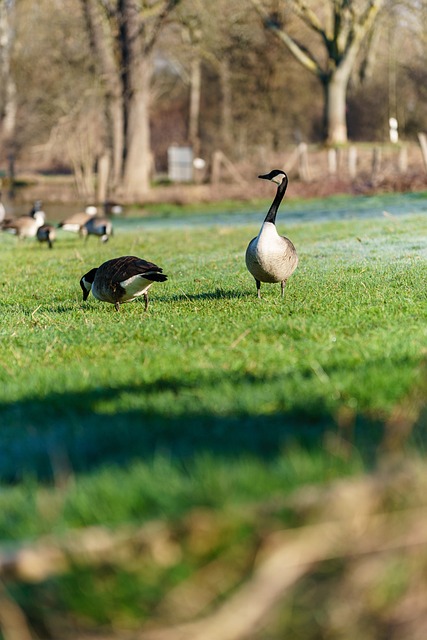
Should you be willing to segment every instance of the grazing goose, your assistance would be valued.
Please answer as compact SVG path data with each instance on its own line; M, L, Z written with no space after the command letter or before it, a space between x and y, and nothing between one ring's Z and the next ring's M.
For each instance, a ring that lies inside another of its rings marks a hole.
M114 304L117 311L119 311L121 303L130 302L143 294L145 301L145 311L148 307L148 290L154 282L162 282L167 280L167 276L162 273L162 269L154 264L134 256L122 256L103 263L100 267L92 269L81 278L80 283L83 293L83 301L87 299L90 292L99 300Z
M86 207L84 212L80 212L73 214L58 224L58 227L64 230L78 233L81 229L84 224L94 216L97 214L97 208L92 205Z
M32 215L26 215L13 219L7 220L3 225L2 229L14 234L19 238L24 238L35 237L39 228L45 223L45 215L43 211L36 210Z
M259 178L269 180L278 184L276 195L262 225L258 236L249 243L246 252L246 266L255 279L258 297L261 298L260 288L261 282L268 283L281 283L281 295L284 296L284 291L287 280L292 274L298 265L298 257L294 245L289 239L278 234L275 223L277 212L286 190L288 183L287 175L282 170L274 170L267 174L258 176Z
M96 216L91 218L82 226L79 233L87 239L89 235L94 235L99 236L102 242L107 242L110 236L113 235L113 226L110 220L104 217L98 217Z
M56 238L56 233L55 229L52 225L48 224L44 224L37 229L36 237L40 243L47 242L49 248L53 248L53 242Z

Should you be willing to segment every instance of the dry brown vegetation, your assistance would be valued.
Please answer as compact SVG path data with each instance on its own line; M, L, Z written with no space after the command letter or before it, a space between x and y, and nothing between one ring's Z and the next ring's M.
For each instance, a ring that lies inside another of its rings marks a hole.
M368 194L384 192L424 191L427 187L427 175L419 145L409 143L401 146L381 145L363 145L353 146L357 151L356 174L350 176L349 165L350 146L337 151L319 147L309 147L302 161L297 146L284 153L271 153L261 150L248 161L236 162L219 173L219 182L212 183L211 165L197 183L188 184L155 184L142 203L169 203L182 204L207 203L224 200L245 201L270 197L270 189L256 177L259 173L274 168L283 168L288 172L290 180L287 197L292 198L326 197L335 194ZM22 173L22 180L27 186L18 190L17 199L29 202L40 199L46 202L73 202L80 197L73 176L51 176L32 172ZM331 166L330 153L335 154L334 166Z

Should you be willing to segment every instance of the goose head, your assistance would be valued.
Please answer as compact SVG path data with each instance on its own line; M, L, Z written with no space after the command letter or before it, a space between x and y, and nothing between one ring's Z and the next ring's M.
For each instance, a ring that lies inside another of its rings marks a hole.
M35 217L35 214L39 212L42 212L42 204L41 200L36 200L33 205L30 211L29 215L33 217Z
M88 297L92 287L95 277L98 268L92 268L89 272L82 276L80 283L83 293L83 301L86 301Z
M287 176L285 172L281 170L272 170L267 174L259 175L258 178L272 181L276 184L281 185L284 181L288 182L288 180Z

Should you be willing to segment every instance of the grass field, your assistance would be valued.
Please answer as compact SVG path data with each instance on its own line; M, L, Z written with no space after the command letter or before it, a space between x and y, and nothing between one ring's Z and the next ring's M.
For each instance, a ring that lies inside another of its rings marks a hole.
M30 241L20 243L6 234L0 236L1 285L0 417L0 538L4 540L33 539L41 535L89 525L141 524L154 519L172 521L197 508L208 508L219 514L287 495L303 485L316 484L374 469L378 464L390 414L420 382L427 339L427 312L425 286L427 275L427 218L422 214L287 225L285 212L279 215L278 228L295 243L301 261L281 300L279 286L262 286L263 300L257 300L255 284L244 265L246 243L256 234L263 215L255 226L196 226L192 228L120 229L106 246L62 233L52 252ZM148 313L140 302L123 305L120 311L91 297L83 304L79 284L81 275L104 260L124 254L138 255L162 265L169 281L152 286ZM100 596L90 608L86 598L68 595L63 604L96 623L109 623L113 604ZM425 454L424 434L416 432L407 446ZM64 592L74 593L72 576ZM132 599L125 586L123 599Z

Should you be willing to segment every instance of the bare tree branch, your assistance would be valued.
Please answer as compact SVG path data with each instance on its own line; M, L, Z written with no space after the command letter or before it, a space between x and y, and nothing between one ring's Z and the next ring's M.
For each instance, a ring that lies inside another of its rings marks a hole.
M269 13L265 9L260 1L261 0L251 0L252 4L262 19L264 23L274 34L279 40L281 40L299 62L306 68L319 77L322 77L324 72L311 54L300 46L285 30L281 28L275 23L271 21Z
M164 2L154 6L156 7L157 11L156 19L152 28L150 35L147 39L144 48L145 55L148 55L152 51L164 22L170 13L180 0L167 0ZM144 22L147 18L146 9L142 11L142 17Z

